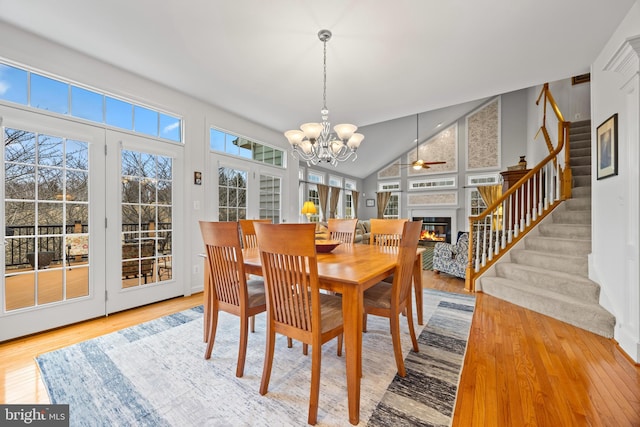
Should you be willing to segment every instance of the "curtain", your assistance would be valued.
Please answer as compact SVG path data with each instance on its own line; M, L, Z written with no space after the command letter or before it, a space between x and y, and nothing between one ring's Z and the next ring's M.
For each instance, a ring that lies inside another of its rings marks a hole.
M495 184L497 185L478 186L477 189L488 208L490 206L502 196L502 184ZM500 206L494 211L497 213L493 215L493 229L501 229L501 221L502 207Z
M341 189L336 187L331 187L330 201L329 216L331 218L336 218L337 208Z
M322 184L317 184L318 193L321 212L322 212L321 221L326 223L327 217L327 202L329 190L329 186Z
M496 185L492 185L482 186L477 187L477 189L485 203L488 207L493 204L496 200L502 196L502 187L501 183Z
M357 213L358 209L359 193L358 191L352 190L351 193L352 193L353 213L353 218L358 218L358 214Z
M377 218L382 219L384 218L384 212L391 197L391 192L378 192L377 195Z

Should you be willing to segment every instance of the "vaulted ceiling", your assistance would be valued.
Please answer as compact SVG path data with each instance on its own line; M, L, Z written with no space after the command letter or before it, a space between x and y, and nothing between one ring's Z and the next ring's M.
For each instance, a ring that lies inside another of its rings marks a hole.
M188 0L0 0L0 20L176 89L279 132L309 121L319 121L322 104L322 45L316 33L325 27L334 33L327 45L327 103L332 123L351 122L372 132L376 124L404 117L409 128L392 140L366 135L356 163L350 163L343 172L364 178L392 158L410 149L415 137L415 114L477 101L483 98L585 73L612 33L633 4L634 0L607 2L600 0L482 0L478 1L390 0Z

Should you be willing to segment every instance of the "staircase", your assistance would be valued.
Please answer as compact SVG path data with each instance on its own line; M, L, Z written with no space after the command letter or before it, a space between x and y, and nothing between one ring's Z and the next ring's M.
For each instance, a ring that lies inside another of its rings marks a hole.
M477 288L486 293L526 308L549 316L608 338L612 338L614 333L615 317L599 305L600 286L588 278L587 256L591 251L591 127L590 121L573 122L570 131L570 161L573 178L572 198L563 202L504 257L495 265L495 269L477 280Z

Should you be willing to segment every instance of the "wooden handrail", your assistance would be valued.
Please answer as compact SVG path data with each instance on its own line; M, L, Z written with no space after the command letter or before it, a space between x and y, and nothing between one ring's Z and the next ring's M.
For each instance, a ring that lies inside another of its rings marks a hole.
M536 136L542 132L550 153L480 214L469 217L469 242L468 263L466 273L465 290L475 291L475 279L490 267L545 216L558 205L559 201L571 197L571 170L569 164L569 131L570 123L565 121L549 89L549 84L545 84L536 102L537 106L544 97L543 122ZM546 119L546 106L548 102L558 120L558 140L555 148L547 128ZM558 162L559 156L564 156L564 162Z

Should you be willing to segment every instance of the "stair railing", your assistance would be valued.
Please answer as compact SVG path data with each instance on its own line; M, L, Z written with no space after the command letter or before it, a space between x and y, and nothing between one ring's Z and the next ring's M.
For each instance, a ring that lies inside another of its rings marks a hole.
M469 243L468 264L466 269L465 290L475 292L475 280L488 269L543 218L551 212L561 201L571 197L571 170L569 164L569 132L570 122L565 121L553 98L547 84L545 84L535 104L540 105L540 100L544 98L542 124L536 136L542 134L550 152L545 158L505 192L479 215L469 217ZM555 114L549 120L557 122L557 130L547 125L547 104Z

